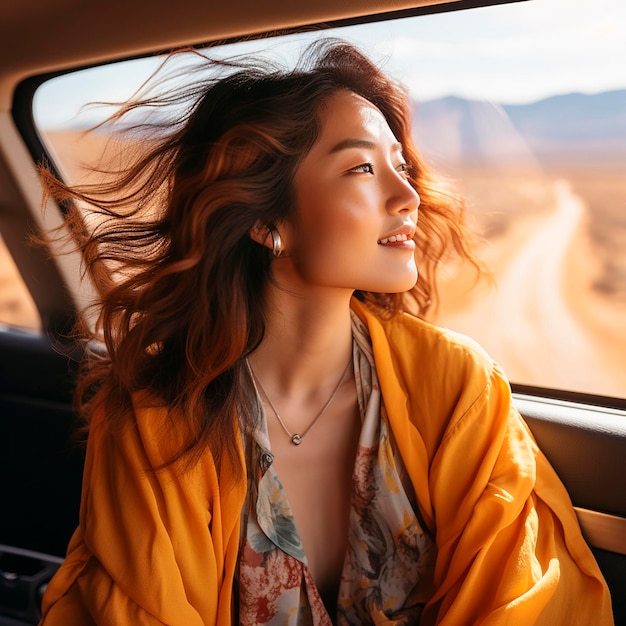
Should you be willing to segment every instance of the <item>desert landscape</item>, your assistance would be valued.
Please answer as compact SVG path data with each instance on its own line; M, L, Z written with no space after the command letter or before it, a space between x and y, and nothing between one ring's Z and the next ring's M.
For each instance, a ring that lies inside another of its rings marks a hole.
M571 158L577 151L555 151L553 145L533 145L532 138L522 136L509 117L493 116L488 108L459 109L456 102L447 102L432 113L425 104L418 114L417 140L429 160L447 176L466 199L468 218L480 242L478 251L493 269L492 280L477 280L474 271L449 259L442 271L439 306L430 313L430 321L474 337L504 368L512 382L611 396L623 397L626 385L626 159L615 153L588 161ZM53 157L69 180L83 181L89 166L102 152L107 135L97 134L84 135L78 131L47 131L44 136ZM0 245L0 322L37 328L36 312L5 251ZM476 133L467 134L467 111L470 110L473 130L481 130L481 142L468 147L467 136L475 142Z
M12 258L0 234L0 330L3 325L38 331L41 325L39 315L30 294L20 276Z
M617 174L594 175L560 169L552 172L465 172L458 182L469 202L468 211L477 234L485 238L480 247L481 255L493 268L493 281L483 279L477 283L473 271L450 262L444 271L439 309L431 315L432 321L473 337L503 366L512 382L620 397L626 388L626 265L624 246L626 239L626 178ZM596 201L603 195L605 202Z

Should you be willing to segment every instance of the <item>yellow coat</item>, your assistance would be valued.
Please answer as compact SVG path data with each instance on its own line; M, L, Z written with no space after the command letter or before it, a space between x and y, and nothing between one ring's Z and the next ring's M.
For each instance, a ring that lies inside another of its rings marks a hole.
M354 300L353 307L369 329L383 398L397 445L414 487L423 519L435 537L438 550L435 573L435 593L425 609L421 624L502 626L557 625L603 626L613 624L609 594L600 572L581 534L567 493L511 404L510 388L497 366L471 341L405 314L383 321ZM232 583L238 555L241 510L247 485L232 478L232 468L225 467L220 484L209 454L184 476L173 467L154 473L145 469L164 462L180 442L167 431L167 410L148 407L140 396L135 399L136 423L110 436L102 430L103 415L95 415L87 451L79 527L70 542L67 558L46 591L43 610L45 626L128 625L231 626Z

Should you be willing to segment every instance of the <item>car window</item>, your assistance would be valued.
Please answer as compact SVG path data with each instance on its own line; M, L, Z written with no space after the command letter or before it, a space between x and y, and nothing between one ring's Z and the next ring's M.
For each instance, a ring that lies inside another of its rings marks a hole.
M444 269L440 305L430 320L476 338L501 365L515 384L620 398L625 396L626 366L626 131L626 73L622 70L626 51L626 7L621 0L542 0L396 19L332 29L326 34L345 38L363 48L391 74L408 85L414 106L414 134L421 153L466 197L470 223L481 240L480 253L494 267L493 280L476 283L472 271L448 261ZM120 62L56 77L42 84L35 94L34 111L37 128L63 176L76 183L85 175L84 163L93 163L107 139L105 130L84 137L81 131L112 111L106 107L82 107L92 101L120 101L130 96L160 62L156 58ZM301 33L263 40L236 43L214 49L215 54L243 54L256 50L290 61L305 44L320 33Z
M12 327L37 331L41 331L41 320L39 314L32 298L11 256L1 235L0 236L0 331L5 327Z

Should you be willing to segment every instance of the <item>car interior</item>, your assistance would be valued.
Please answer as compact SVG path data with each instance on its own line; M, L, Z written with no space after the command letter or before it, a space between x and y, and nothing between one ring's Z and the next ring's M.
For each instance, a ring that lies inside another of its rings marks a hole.
M84 450L73 437L76 425L72 396L83 348L72 337L71 330L93 297L89 280L81 275L79 254L33 244L33 239L63 225L63 210L49 201L44 211L37 165L45 160L63 176L72 166L72 152L44 126L72 96L71 85L63 83L56 97L34 103L39 87L76 70L153 57L184 46L231 45L263 39L265 47L277 37L344 33L341 29L396 22L401 25L426 23L424 35L405 34L394 50L428 37L464 37L462 24L474 20L490 22L496 10L532 11L539 0L518 1L348 0L318 0L309 3L241 0L221 3L198 0L129 0L124 3L87 3L76 0L6 0L0 4L0 233L2 248L0 268L0 626L37 624L45 585L61 562L78 518ZM616 125L605 133L612 138L610 157L598 177L616 209L607 237L621 237L615 248L603 247L603 260L617 278L606 288L596 278L592 301L614 295L616 313L596 332L606 334L612 383L602 374L598 388L584 386L601 368L573 339L562 348L582 383L554 382L562 366L549 364L530 340L519 340L531 364L518 376L514 364L509 372L516 405L569 492L584 534L611 589L616 624L626 624L626 351L626 277L623 251L626 232L626 193L618 178L626 179L626 79L623 75L615 112ZM427 102L416 110L433 121L423 132L422 139L437 146L447 120L457 119L459 108L430 118ZM499 48L482 39L482 54L501 60L514 57L514 39ZM541 125L535 122L533 139L525 143L547 162L550 146L538 134ZM498 107L498 124L517 122L523 116L518 104ZM498 175L498 190L537 175L530 168L510 178ZM607 29L601 37L622 37L618 18L604 15ZM14 304L8 273L18 276L25 304ZM441 106L459 106L452 89L441 88ZM526 221L507 223L509 236L524 237ZM604 5L574 0L591 16L602 13ZM432 42L419 48L426 57L448 54ZM543 70L557 83L559 71L546 62ZM523 91L526 78L520 73L511 80ZM434 161L446 161L446 151L432 151ZM487 340L487 351L498 350L499 339ZM531 42L535 26L529 17L526 34ZM473 120L484 120L483 109L473 108ZM503 224L492 219L488 226L495 232ZM597 92L619 92L598 83ZM480 161L488 167L503 160L494 152L496 161ZM537 54L551 55L549 48L538 47ZM479 178L468 176L470 191ZM587 162L574 164L589 173ZM459 330L473 334L471 324ZM490 117L483 127L495 128ZM486 76L486 85L499 81ZM590 77L601 73L590 67ZM558 247L554 240L543 248ZM577 144L566 149L573 155ZM449 59L462 65L460 57Z

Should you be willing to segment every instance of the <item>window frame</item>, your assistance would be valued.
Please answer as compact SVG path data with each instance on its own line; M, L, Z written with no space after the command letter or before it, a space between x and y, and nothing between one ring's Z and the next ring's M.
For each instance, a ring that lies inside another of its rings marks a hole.
M11 110L11 116L35 164L46 162L55 175L61 176L36 126L33 113L33 101L36 90L44 83L53 78L74 72L115 63L161 55L166 51L159 50L152 53L112 58L102 62L74 66L59 70L30 76L19 82L15 90ZM448 12L468 10L483 7L526 2L530 0L458 0L445 3L384 12L374 15L366 15L318 23L276 31L267 31L244 37L235 37L198 43L194 47L201 49L214 44L230 44L257 39L351 26ZM527 397L531 396L621 410L626 410L626 398L612 397L582 392L529 385L511 382L513 392ZM35 293L30 291L41 314L44 329L66 332L78 312L75 306L65 307L64 312L53 324L43 312ZM65 293L63 298L66 303L71 300L66 286L61 279ZM67 208L58 206L63 217L67 216Z

